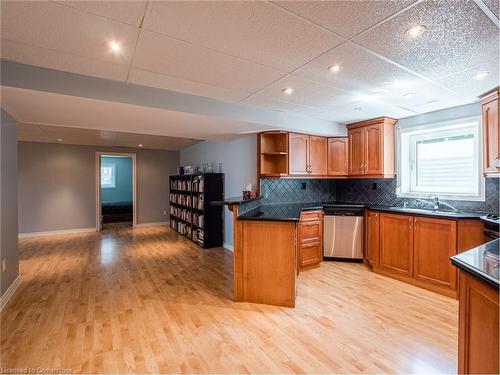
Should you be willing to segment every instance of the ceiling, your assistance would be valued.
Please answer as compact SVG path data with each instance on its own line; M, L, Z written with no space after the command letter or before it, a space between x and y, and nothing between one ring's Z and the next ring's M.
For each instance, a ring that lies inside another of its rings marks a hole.
M157 136L131 133L99 130L95 129L78 128L30 124L18 123L17 126L18 141L37 142L100 146L119 147L125 147L164 150L180 150L200 142L199 140L171 137Z
M180 92L342 123L382 116L401 118L472 102L481 94L497 86L499 65L498 0L452 0L428 1L401 0L397 1L199 1L72 1L2 1L2 58L20 63ZM417 23L425 25L425 32L412 39L405 31ZM113 54L107 46L112 40L120 43L121 53ZM488 71L489 75L481 81L470 78L479 71ZM341 66L337 73L327 70L333 64ZM281 92L286 86L294 89L290 96Z

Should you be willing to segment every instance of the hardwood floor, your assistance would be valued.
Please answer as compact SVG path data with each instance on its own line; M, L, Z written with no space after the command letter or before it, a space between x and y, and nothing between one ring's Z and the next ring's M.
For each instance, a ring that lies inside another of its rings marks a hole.
M306 372L425 373L434 372L457 373L457 301L371 272L361 264L323 262L320 268L301 273L298 282L298 296L295 309L232 302L232 253L222 249L201 250L166 227L135 228L115 228L104 232L20 240L22 284L1 315L1 368L69 368L74 372L166 372L272 373Z

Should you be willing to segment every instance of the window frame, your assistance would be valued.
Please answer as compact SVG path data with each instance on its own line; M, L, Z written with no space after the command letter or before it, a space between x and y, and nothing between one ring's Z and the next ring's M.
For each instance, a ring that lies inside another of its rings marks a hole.
M112 162L101 162L101 169L100 173L101 179L100 183L101 189L115 189L116 187L116 163ZM102 179L103 174L102 172L103 168L111 168L112 170L112 184L103 184Z
M417 126L397 127L398 172L398 182L396 192L397 196L403 198L427 198L430 196L437 196L442 199L454 200L477 201L485 201L485 181L482 172L482 154L483 150L482 133L482 125L480 116L473 116L450 121L428 123L423 125ZM438 138L444 136L451 136L462 129L466 129L474 134L474 170L473 172L475 177L473 193L455 190L455 191L450 190L445 192L439 189L435 191L418 191L415 185L417 170L417 166L412 167L412 162L416 154L416 145L418 140Z

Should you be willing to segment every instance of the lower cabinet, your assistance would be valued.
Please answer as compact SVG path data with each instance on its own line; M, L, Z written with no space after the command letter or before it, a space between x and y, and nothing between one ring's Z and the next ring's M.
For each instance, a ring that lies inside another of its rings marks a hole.
M413 272L413 217L404 215L384 214L380 214L380 268L385 271L400 275L411 277Z
M420 216L412 216L404 214L382 213L368 210L365 215L365 255L366 261L374 271L389 276L423 287L448 296L457 297L457 269L451 264L450 257L462 251L460 238L466 238L482 230L482 224L478 219L474 223L462 222L462 220L454 220ZM477 247L480 243L475 239L474 243Z
M367 211L365 214L365 223L366 227L365 234L365 257L367 262L372 266L379 266L379 233L380 224L379 219L380 213L372 211Z
M489 285L466 272L460 271L459 316L459 329L458 374L498 374L500 369L499 362L499 292L497 288Z
M323 258L323 216L322 211L305 211L302 215L298 227L298 262L299 267L302 267L319 264Z
M414 258L413 277L418 280L455 290L457 286L457 271L455 267L451 265L450 257L457 253L457 222L453 220L447 220L431 218L414 217Z

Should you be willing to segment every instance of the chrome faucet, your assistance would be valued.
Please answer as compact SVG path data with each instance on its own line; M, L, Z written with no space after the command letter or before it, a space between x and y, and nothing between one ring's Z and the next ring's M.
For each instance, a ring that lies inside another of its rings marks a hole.
M443 206L448 207L451 211L455 212L459 212L460 211L451 205L445 202L439 201L439 197L438 196L434 196L434 197L430 197L426 199L417 198L416 201L419 202L425 203L433 206L433 210L438 210ZM430 199L432 198L432 202L427 199Z
M439 209L440 205L439 207L440 201L439 203L439 198L438 196L434 196L433 198L434 202L434 210L439 210Z

